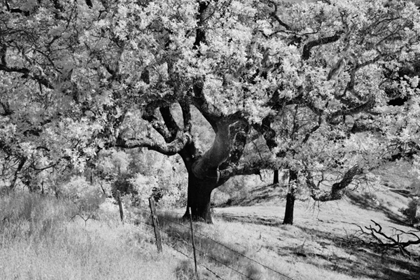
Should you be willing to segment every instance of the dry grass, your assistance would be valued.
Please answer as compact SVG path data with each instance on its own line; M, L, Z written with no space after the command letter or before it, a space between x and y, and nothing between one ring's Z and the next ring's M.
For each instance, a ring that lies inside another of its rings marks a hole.
M73 209L65 202L54 199L21 193L0 198L0 279L137 279L176 279L174 273L178 261L169 255L158 255L155 248L149 241L151 236L147 229L130 225L121 225L117 220L99 221L89 220L86 225L81 219L70 220Z
M258 200L257 206L220 208L214 210L214 225L199 223L194 225L198 259L200 279L216 279L215 273L223 279L251 279L255 280L286 279L282 274L296 280L336 279L340 280L355 279L420 279L419 246L412 246L413 259L407 259L393 251L383 252L354 238L359 226L371 225L371 218L383 225L385 232L392 233L393 229L413 230L404 225L404 218L398 211L396 205L405 205L407 198L394 192L392 188L360 189L341 201L316 204L310 201L297 201L295 211L295 225L282 225L285 201L272 195L267 197L268 201ZM164 254L157 254L152 229L145 224L150 222L148 209L138 210L137 214L127 215L128 221L124 226L119 222L117 209L113 206L101 207L97 220L88 220L86 224L81 218L70 219L77 211L69 202L23 193L0 197L0 279L194 279L189 223L180 220L184 210L160 211L159 217L164 245ZM257 191L249 193L260 198Z
M408 198L393 192L395 188L405 188L408 183L404 181L398 186L399 179L394 173L394 189L384 186L366 186L349 193L343 200L319 204L311 200L296 202L295 213L295 225L282 225L285 203L280 194L267 196L265 202L259 198L263 197L257 192L249 191L250 196L255 195L254 206L219 208L214 209L215 223L211 225L201 224L195 225L195 230L204 235L196 237L198 247L207 253L198 261L207 265L227 279L241 279L239 274L225 267L225 264L236 269L251 279L282 279L279 275L267 268L249 260L248 257L295 279L414 279L420 279L420 246L411 246L412 259L407 258L392 250L384 251L377 247L362 242L359 235L359 226L373 225L372 220L380 223L387 234L392 234L397 229L408 231L415 230L407 225L405 218L397 209L408 202ZM171 229L171 222L163 222L163 228L169 237L181 237L185 240L190 240L189 229ZM160 220L178 222L176 218L182 215L183 209L176 213L161 215ZM240 255L230 252L213 241L214 239L241 253ZM253 199L246 200L251 204ZM389 174L386 179L391 180Z

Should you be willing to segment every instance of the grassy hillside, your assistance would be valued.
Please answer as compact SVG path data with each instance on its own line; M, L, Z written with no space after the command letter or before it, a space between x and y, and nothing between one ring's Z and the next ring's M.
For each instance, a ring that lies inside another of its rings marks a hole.
M414 190L416 185L408 175L392 166L386 167L379 172L383 180L383 186L374 188L367 186L348 193L344 200L319 204L310 200L296 201L295 226L281 225L284 212L284 192L279 189L246 186L247 199L239 201L243 205L214 209L215 224L211 225L199 223L194 225L200 279L351 279L420 279L420 249L418 245L409 247L411 258L402 256L398 250L385 250L369 243L369 237L360 234L360 227L373 225L372 219L381 224L385 233L391 235L401 230L418 234L413 227L408 227L406 219L398 209L407 206L410 199L403 190ZM69 201L20 192L0 197L0 279L194 279L191 244L190 224L181 221L182 209L159 209L159 219L163 241L163 254L158 254L147 208L126 212L126 221L123 225L119 220L118 208L111 203L104 204L95 214L95 218L84 221L77 215L78 211Z
M155 254L155 247L151 244L150 235L144 233L144 228L128 224L122 225L117 219L118 215L109 215L105 212L101 213L102 217L98 220L89 220L86 224L78 217L71 219L75 213L72 205L67 202L41 196L22 193L17 193L10 196L4 196L0 198L0 278L5 280L14 279L144 279L140 275L148 275L148 279L174 279L173 275L178 262L169 254L163 255Z

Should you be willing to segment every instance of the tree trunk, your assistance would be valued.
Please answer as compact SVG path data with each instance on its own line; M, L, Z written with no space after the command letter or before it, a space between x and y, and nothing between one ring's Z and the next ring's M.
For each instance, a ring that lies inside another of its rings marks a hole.
M293 223L294 212L295 192L295 186L297 179L297 174L295 171L291 170L289 172L289 183L288 192L286 197L286 201L285 214L283 224L288 224L292 225Z
M279 170L274 170L273 184L278 184L279 182Z
M293 223L294 209L295 195L294 191L288 193L286 199L286 203L285 214L283 224L288 224L292 225Z
M191 172L189 172L188 185L188 191L187 208L183 218L185 219L189 219L188 208L191 208L191 213L193 221L203 221L207 223L212 223L212 220L210 206L211 194L214 189L218 186L217 183L218 181L217 170L213 170L216 171L202 179L198 178Z
M15 188L18 177L19 171L20 173L22 169L27 160L26 158L21 158L18 165L17 169L15 170L13 178L11 183L9 187L10 190L13 190Z
M219 167L228 157L232 149L232 140L236 134L232 129L230 122L221 122L217 124L216 136L213 144L209 150L201 156L197 156L192 150L195 150L193 145L185 148L179 153L183 159L188 173L188 189L187 210L183 218L189 218L188 209L191 206L191 211L192 219L196 221L204 221L208 223L212 223L212 219L210 209L211 192L220 185L219 178L220 180Z

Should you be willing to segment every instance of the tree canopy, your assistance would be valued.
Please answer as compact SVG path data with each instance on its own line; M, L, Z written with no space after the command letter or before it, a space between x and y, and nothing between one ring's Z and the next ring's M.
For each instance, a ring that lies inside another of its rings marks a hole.
M339 0L291 3L274 0L245 1L237 0L201 1L193 0L45 1L41 0L11 1L2 3L0 14L0 91L0 145L3 174L11 188L27 174L37 174L53 168L74 168L82 170L90 163L95 161L100 151L112 148L130 149L145 148L167 155L181 155L189 175L189 193L188 206L193 208L193 215L210 220L208 209L211 191L236 175L255 174L264 168L274 169L284 165L313 179L317 170L334 169L341 170L370 169L379 159L391 156L390 147L418 149L420 14L414 3L397 0ZM214 132L214 142L207 151L200 151L193 130L198 115L204 117ZM254 139L263 139L271 156L245 162L244 155ZM399 99L406 101L395 107L391 101Z

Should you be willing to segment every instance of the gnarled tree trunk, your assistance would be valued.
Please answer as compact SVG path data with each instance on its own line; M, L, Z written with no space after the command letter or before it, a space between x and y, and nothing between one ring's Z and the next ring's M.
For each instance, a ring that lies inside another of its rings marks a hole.
M212 219L210 209L210 204L211 194L214 189L221 185L219 166L228 158L232 148L232 141L236 134L235 122L224 121L220 121L217 125L215 130L216 134L212 147L202 156L194 157L196 156L190 152L194 149L185 148L180 154L183 159L188 172L188 196L186 213L184 214L184 218L189 218L188 213L189 213L188 208L191 208L191 213L193 220L200 220L208 223L212 223Z

